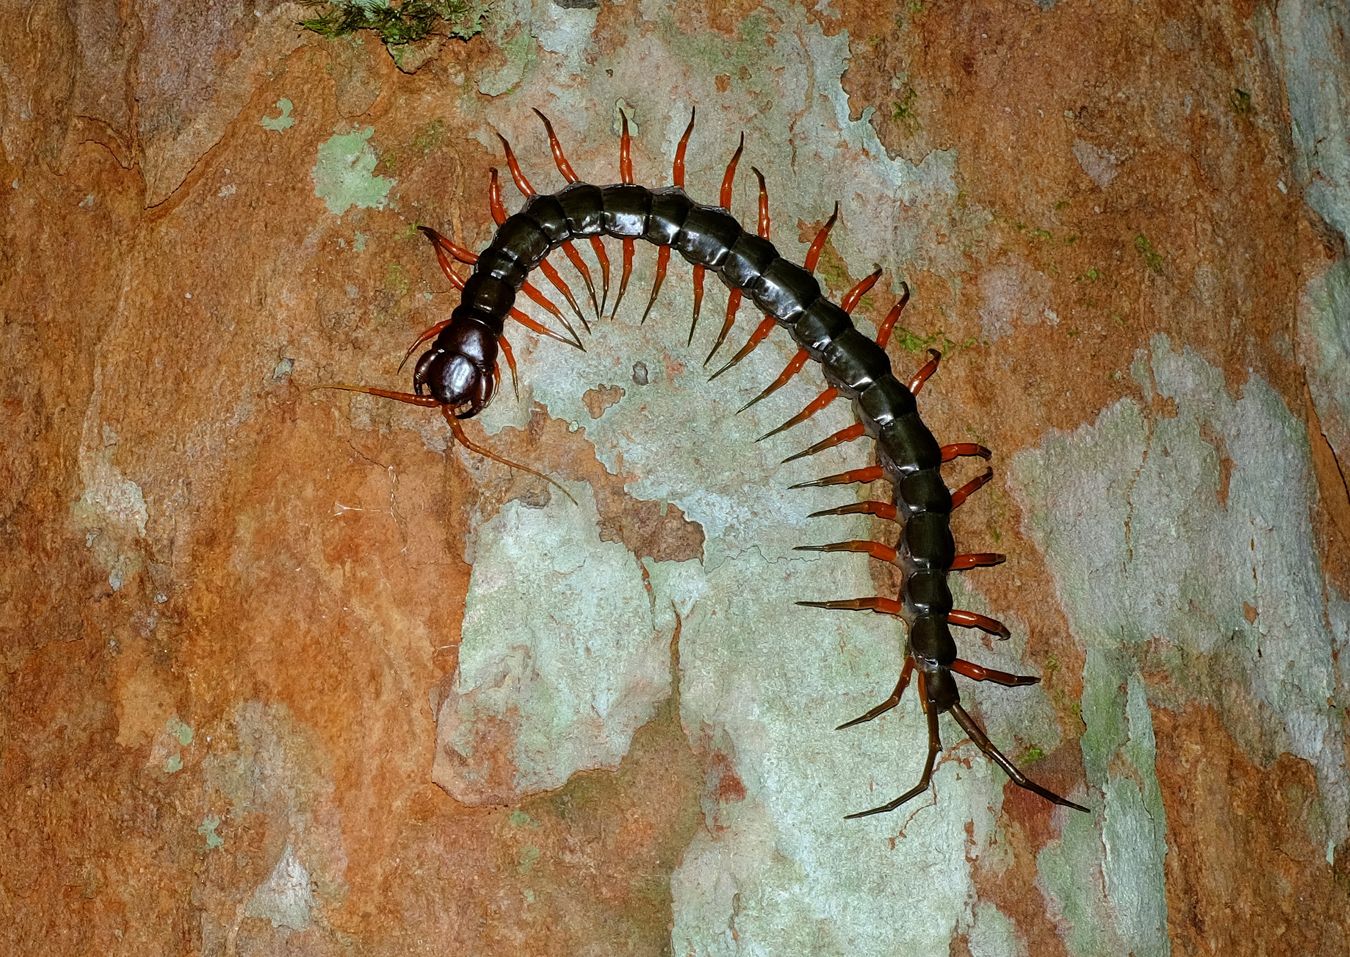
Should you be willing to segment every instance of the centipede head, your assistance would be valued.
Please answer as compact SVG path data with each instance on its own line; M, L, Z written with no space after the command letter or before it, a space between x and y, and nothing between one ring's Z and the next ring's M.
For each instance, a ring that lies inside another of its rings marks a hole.
M417 360L414 375L414 392L419 396L428 394L457 418L466 419L478 415L490 402L496 387L495 367L499 348L495 337L477 321L468 320L451 322L432 347Z

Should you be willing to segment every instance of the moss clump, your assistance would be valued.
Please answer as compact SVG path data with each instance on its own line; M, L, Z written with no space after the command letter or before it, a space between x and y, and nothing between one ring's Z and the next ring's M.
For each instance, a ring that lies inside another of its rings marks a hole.
M476 0L337 0L313 5L320 7L316 16L300 21L302 27L330 38L342 37L362 30L376 31L386 46L395 47L415 43L437 34L469 39L482 31L487 12L487 3Z

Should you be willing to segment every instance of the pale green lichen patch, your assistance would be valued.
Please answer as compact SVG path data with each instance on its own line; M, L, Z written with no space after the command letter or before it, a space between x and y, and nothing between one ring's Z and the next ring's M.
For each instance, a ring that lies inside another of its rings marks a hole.
M185 747L191 744L194 739L194 733L191 727L186 724L177 717L170 718L166 725L166 730L180 745Z
M281 132L293 126L295 121L292 115L293 104L291 100L284 97L276 101L276 107L279 112L277 116L265 116L261 118L260 125L273 132Z
M203 837L205 849L214 850L224 845L224 838L217 832L222 823L221 818L215 815L207 815L197 827L197 833Z
M341 215L354 206L366 208L383 208L395 180L373 174L379 159L368 142L373 133L373 128L367 127L346 134L335 134L319 146L317 157L312 173L315 195L323 200L331 213Z
M1066 829L1063 845L1041 853L1041 876L1065 918L1072 953L1167 953L1164 877L1165 817L1158 781L1149 700L1160 695L1185 704L1194 669L1213 659L1252 696L1226 695L1211 701L1237 740L1262 762L1287 749L1316 767L1332 840L1343 839L1345 826L1344 749L1339 726L1328 704L1333 693L1332 641L1310 520L1312 488L1307 440L1296 420L1269 386L1254 377L1231 399L1221 372L1190 351L1175 352L1161 336L1133 370L1141 385L1165 404L1122 400L1073 435L1057 435L1013 460L1011 483L1025 503L1026 529L1044 552L1071 630L1086 648L1082 709L1084 766L1091 786L1105 796L1101 836L1078 825ZM1247 711L1262 708L1283 735L1275 746L1251 733ZM1170 684L1153 690L1140 672L1144 655L1176 671ZM1098 869L1104 887L1080 878Z
M670 691L669 644L675 625L668 592L648 592L643 567L623 545L599 540L594 500L588 488L571 489L580 506L556 495L544 509L512 501L481 528L474 544L473 573L465 614L458 672L453 690L440 709L434 780L458 799L466 803L496 802L559 786L578 770L618 766L634 734ZM511 767L493 766L488 756L505 747Z

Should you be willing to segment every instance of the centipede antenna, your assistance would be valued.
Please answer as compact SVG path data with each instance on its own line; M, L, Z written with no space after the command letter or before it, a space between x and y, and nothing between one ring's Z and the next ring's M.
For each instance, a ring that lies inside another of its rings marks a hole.
M859 483L866 484L884 477L884 469L879 465L873 465L839 473L815 480L799 483L789 486L790 489L797 489Z
M942 747L939 732L937 707L925 706L929 742L927 758L919 781L915 786L891 802L868 810L847 815L845 819L855 819L894 810L928 789L931 779L936 758ZM919 676L919 692L921 699L926 701L926 682L925 673L920 669Z
M952 509L959 507L968 497L992 479L993 475L993 470L987 470L982 474L971 480L957 490L951 493Z
M805 365L809 358L809 353L804 349L799 349L789 361L780 374L760 393L736 411L738 415L774 393L794 377Z
M910 298L910 289L907 283L901 281L902 295L883 320L878 329L875 341L884 350L887 346L893 331L900 317Z
M930 358L913 377L908 384L909 391L915 395L919 393L925 383L937 369L942 355L938 350L929 348L928 351Z
M645 323L656 301L666 277L668 265L671 253L671 246L661 246L658 250L654 281L649 300L641 320L640 325Z
M343 383L328 383L312 386L310 390L335 390L366 394L427 408L439 407L441 403L433 397L398 391Z
M542 479L557 489L576 505L577 501L561 484L546 474L500 455L472 441L467 435L460 420L456 418L448 407L442 407L443 414L456 440L469 450L511 468L517 469ZM436 404L432 399L432 404Z
M824 246L830 232L837 220L839 212L839 205L837 201L829 218L818 232L809 248L804 261L804 267L808 273L814 273Z
M1086 813L1091 813L1088 808L1066 799L1042 786L1029 778L1008 759L992 742L976 722L969 715L959 703L953 703L950 708L951 712L964 731L979 748L1004 771L1015 784L1058 805L1071 808Z
M857 717L838 726L834 730L843 730L870 721L896 707L899 703L909 683L914 667L914 659L907 655L898 680L892 692L883 702Z
M875 265L873 272L856 283L843 297L840 304L841 309L850 315L863 295L873 287L879 279L882 273L881 265Z
M806 545L796 546L794 550L830 553L839 552L849 552L866 554L875 559L892 564L896 563L898 556L896 548L871 540L856 540L852 540L820 545Z
M780 425L761 436L754 441L759 442L774 436L808 420L827 406L839 396L839 390L833 386L824 390L798 413Z
M733 356L728 362L709 377L709 382L716 379L740 362L758 346L765 339L776 324L776 320L772 317L767 315L757 326L745 344Z
M1022 676L986 668L977 664L961 659L955 659L949 666L952 671L965 677L978 681L992 681L1009 687L1028 686L1039 683L1040 678L1032 676Z
M893 503L873 500L865 500L810 513L807 517L824 517L863 514L881 518L888 521L897 521L898 509Z
M838 431L803 450L782 460L782 465L793 461L816 454L844 443L851 442L861 437L866 433L863 424L859 422Z
M675 154L672 169L672 177L673 185L682 189L685 185L685 162L687 146L694 127L696 112L696 108L691 108L691 115L687 126L679 140Z
M946 617L949 624L965 627L977 628L993 635L998 639L1005 640L1010 637L1010 631L1003 623L984 615L961 609L955 609L948 612Z

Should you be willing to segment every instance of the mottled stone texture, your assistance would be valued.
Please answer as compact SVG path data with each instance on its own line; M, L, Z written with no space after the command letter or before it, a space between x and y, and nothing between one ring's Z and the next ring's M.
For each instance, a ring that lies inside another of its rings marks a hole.
M406 74L368 38L328 41L297 29L298 5L9 3L0 37L0 407L0 952L7 954L400 955L1268 955L1340 952L1350 931L1346 686L1350 636L1350 358L1350 104L1345 5L1323 0L1250 4L1071 2L669 4L499 1L473 42L450 41ZM857 311L875 323L905 278L915 293L890 355L906 371L934 344L947 354L921 405L940 437L993 447L999 477L957 514L958 541L1010 560L957 581L958 604L1005 619L1015 637L996 646L963 632L963 654L988 666L1044 677L1035 689L964 685L966 702L1011 756L1094 812L1071 815L1012 787L949 723L932 793L892 815L844 823L843 813L890 799L918 775L924 734L914 703L847 733L830 730L882 698L894 682L900 638L892 620L803 610L790 603L894 589L893 573L860 558L794 553L796 543L895 535L879 522L806 519L855 491L787 492L790 483L865 463L859 446L780 466L781 458L849 421L842 407L772 442L753 442L820 389L814 370L742 416L733 414L791 354L777 333L738 372L707 385L704 361L726 299L712 284L692 347L687 267L677 262L660 305L640 328L655 256L641 247L626 305L576 353L512 330L522 376L471 429L495 448L555 475L573 496L449 446L443 422L422 410L310 387L344 380L401 389L400 350L455 301L415 225L428 222L475 248L491 235L484 190L502 130L541 189L558 185L530 106L549 111L583 176L616 179L618 107L633 119L638 179L663 182L690 103L700 107L688 182L711 199L738 131L749 134L734 209L753 216L752 163L769 179L775 241L796 256L838 199L842 216L818 271L837 294L879 262L888 275Z

